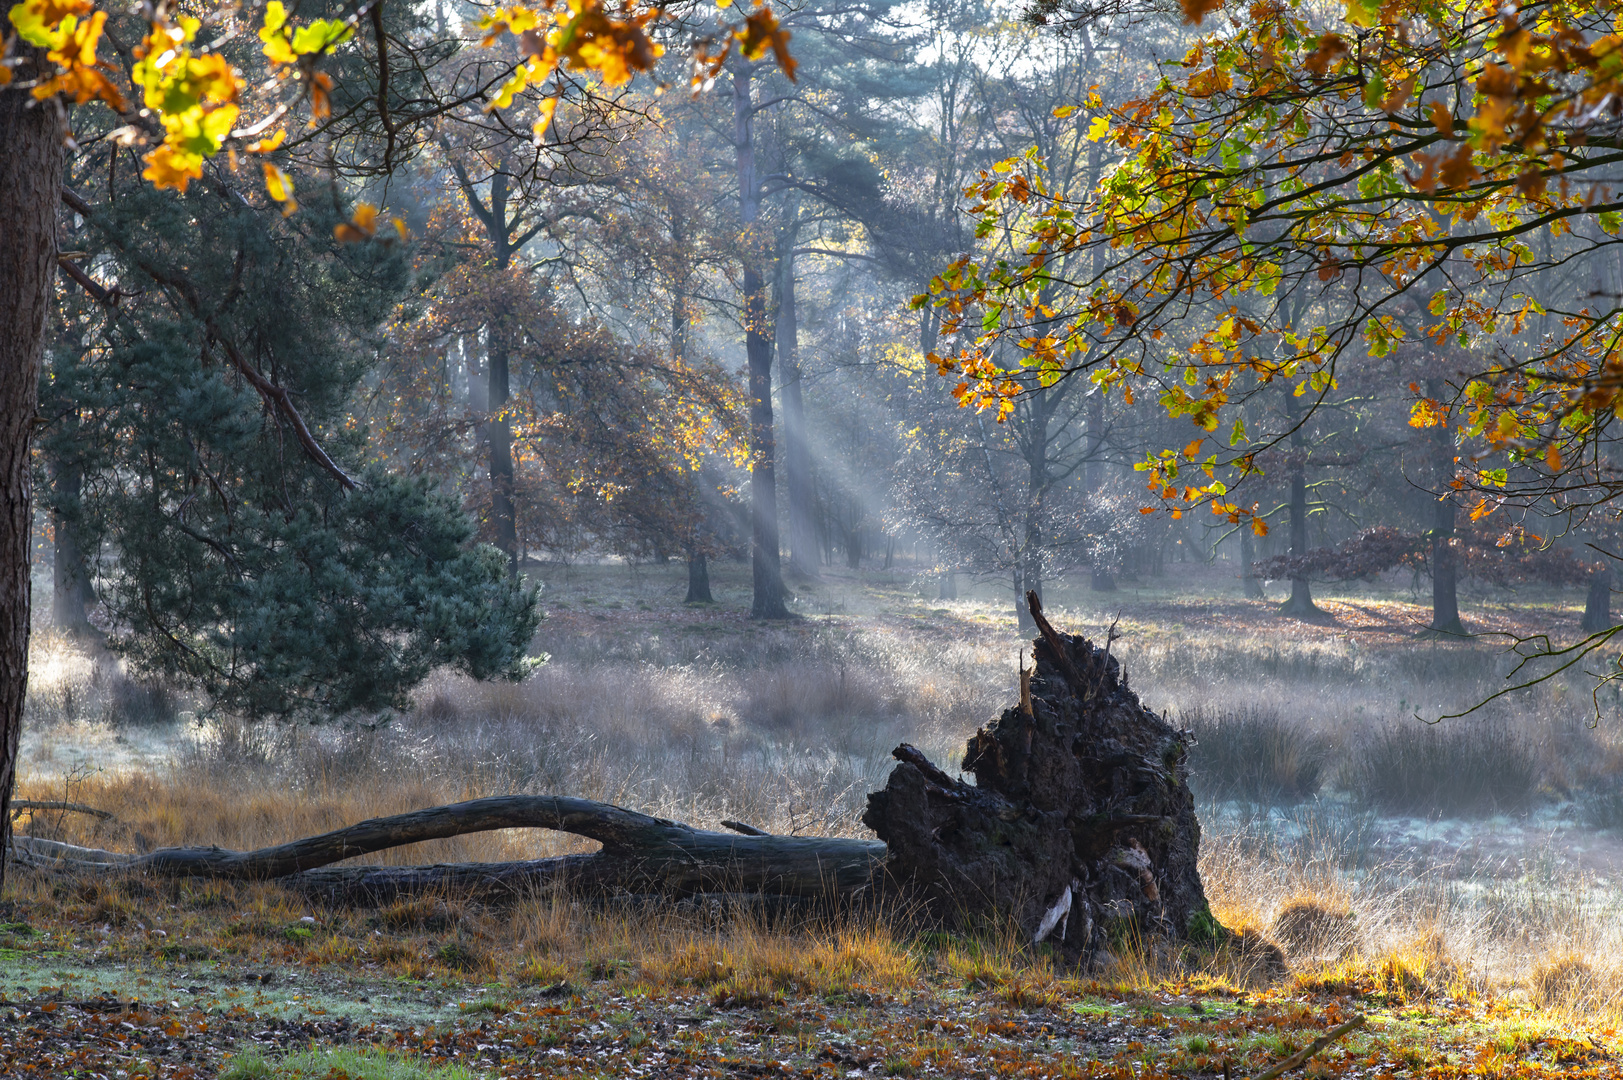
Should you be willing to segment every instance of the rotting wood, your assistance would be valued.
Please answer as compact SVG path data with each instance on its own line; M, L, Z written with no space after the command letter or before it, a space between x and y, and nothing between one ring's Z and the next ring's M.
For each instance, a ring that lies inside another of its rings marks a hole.
M1022 671L1020 701L970 739L961 769L974 775L974 784L950 776L913 747L901 746L884 790L870 795L864 820L888 845L887 871L897 880L909 883L927 911L942 922L1015 923L1027 941L1045 944L1073 962L1109 964L1110 941L1130 936L1153 948L1219 944L1229 936L1210 914L1197 869L1200 830L1187 780L1187 735L1147 708L1129 688L1118 658L1084 638L1056 630L1033 592L1027 601L1038 631L1032 670Z

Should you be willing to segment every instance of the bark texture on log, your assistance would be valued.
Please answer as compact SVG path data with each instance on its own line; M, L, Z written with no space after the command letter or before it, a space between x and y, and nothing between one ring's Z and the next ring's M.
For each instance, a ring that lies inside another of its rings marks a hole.
M962 768L976 776L974 786L947 775L911 746L897 748L899 762L883 791L871 794L863 820L889 845L888 874L913 885L937 919L962 923L997 921L1013 916L1030 941L1047 941L1069 961L1100 959L1120 936L1213 944L1227 935L1211 916L1197 869L1199 829L1187 780L1187 735L1141 705L1114 656L1083 638L1054 631L1034 594L1027 599L1042 636L1035 643L1035 671L1022 677L1022 701L970 740Z
M295 887L333 899L385 902L397 896L438 890L475 895L500 895L557 883L585 892L619 892L679 895L703 892L756 892L797 897L852 896L867 890L886 851L877 841L712 832L590 800L549 796L498 796L367 821L332 832L250 852L236 852L215 847L162 849L135 857L26 837L15 838L18 859L41 868L119 869L170 877L208 877L241 880L283 879ZM396 867L376 866L330 867L332 863L416 842L506 828L545 828L582 835L603 843L601 852L509 863Z

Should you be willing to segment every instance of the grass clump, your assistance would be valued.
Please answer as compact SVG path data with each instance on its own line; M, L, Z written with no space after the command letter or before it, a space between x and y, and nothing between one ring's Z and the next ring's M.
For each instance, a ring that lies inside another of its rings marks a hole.
M1535 754L1524 738L1500 723L1404 724L1391 725L1365 743L1351 767L1350 788L1357 796L1385 813L1421 816L1482 816L1527 810L1535 800L1542 778Z
M449 970L466 973L485 971L492 967L491 958L482 950L464 941L452 940L441 945L434 955L435 961Z
M1535 1001L1545 1008L1560 1007L1590 1008L1604 995L1603 980L1591 965L1575 955L1559 957L1538 966L1532 974L1530 988Z
M1318 956L1344 953L1353 946L1356 930L1354 915L1343 906L1330 904L1316 896L1297 896L1286 902L1276 915L1270 928L1270 936L1292 956Z
M1285 719L1277 710L1255 707L1224 712L1211 711L1198 707L1182 712L1180 720L1196 737L1189 757L1193 784L1204 797L1221 801L1238 800L1269 804L1296 802L1314 797L1321 787L1331 748L1325 739L1299 723Z
M373 1049L359 1050L346 1048L310 1049L278 1059L268 1059L257 1048L249 1047L237 1054L219 1075L219 1080L327 1080L332 1077L343 1077L347 1080L478 1080L475 1073L454 1064L432 1066L402 1055Z

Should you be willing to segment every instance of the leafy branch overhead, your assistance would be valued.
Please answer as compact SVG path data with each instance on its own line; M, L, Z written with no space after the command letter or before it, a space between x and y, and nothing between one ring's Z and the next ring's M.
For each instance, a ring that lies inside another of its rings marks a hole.
M1097 94L1053 114L1069 126L1065 140L1100 144L1114 160L1098 188L1077 197L1050 188L1044 159L1033 150L984 169L966 190L982 247L951 262L912 303L937 308L958 346L930 356L963 404L1007 414L1022 393L1083 377L1105 394L1153 393L1170 416L1190 421L1206 451L1152 454L1140 464L1153 492L1177 509L1205 503L1231 518L1248 517L1222 480L1255 474L1257 453L1285 435L1245 431L1245 401L1281 385L1311 411L1336 392L1340 364L1426 356L1449 369L1443 395L1415 390L1414 427L1449 423L1472 447L1461 460L1461 481L1484 492L1490 508L1505 496L1505 472L1576 489L1586 455L1623 390L1623 326L1614 297L1596 294L1552 307L1550 281L1574 260L1613 244L1623 223L1623 196L1610 175L1622 149L1616 115L1623 50L1613 4L1537 2L1512 7L1350 0L1336 16L1273 1L1241 6L1184 0L1184 15L1203 29L1146 93L1108 106Z
M141 9L147 28L124 73L99 54L108 14L92 0L25 0L10 7L9 20L15 31L0 54L0 86L9 84L28 66L17 42L45 50L45 64L33 79L32 95L41 102L67 96L79 105L98 100L127 120L120 141L145 147L143 177L159 188L180 190L201 177L204 162L227 149L235 169L237 149L261 156L281 149L288 138L287 120L301 103L307 104L311 128L332 119L335 84L326 62L354 40L363 21L370 21L386 81L386 36L380 16L384 0L366 0L345 16L297 22L280 0L268 0L256 24L261 54L271 73L246 102L247 79L224 51L229 42L253 24L245 12L210 17L211 41L198 40L205 21L150 0ZM518 92L531 86L547 89L534 130L537 142L546 137L567 73L589 74L612 88L653 69L664 48L650 38L650 29L667 18L664 6L585 0L545 0L540 5L506 7L480 19L484 48L495 47L508 33L515 37L520 58L486 103L489 110L509 108ZM788 50L789 32L781 28L770 7L761 4L734 22L718 20L718 33L696 39L693 46L694 86L711 79L734 51L754 61L770 51L787 77L794 78L795 62ZM291 178L281 167L267 162L263 167L267 192L290 213L296 209ZM372 236L371 217L340 232L340 239L353 240ZM259 118L244 121L244 110L264 112ZM385 92L379 92L379 111L387 109ZM128 97L138 96L142 109L133 108Z

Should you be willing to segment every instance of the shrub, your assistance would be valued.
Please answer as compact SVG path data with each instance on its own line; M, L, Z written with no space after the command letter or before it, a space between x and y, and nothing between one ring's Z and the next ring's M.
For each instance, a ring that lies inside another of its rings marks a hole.
M116 671L111 677L106 708L106 722L113 727L156 727L171 724L176 720L179 707L179 700L173 688L154 678L133 678Z
M1196 736L1190 755L1192 782L1202 797L1219 800L1243 800L1264 803L1293 802L1313 797L1319 789L1331 749L1324 738L1268 708L1255 707L1218 714L1198 708L1181 713L1180 722Z
M1413 722L1392 725L1364 744L1349 774L1353 794L1383 812L1424 816L1478 816L1525 810L1533 803L1541 778L1532 746L1505 726L1497 723L1461 723L1429 725Z
M1614 782L1605 786L1592 788L1581 795L1578 804L1580 818L1587 827L1599 831L1616 831L1623 828L1623 789Z

